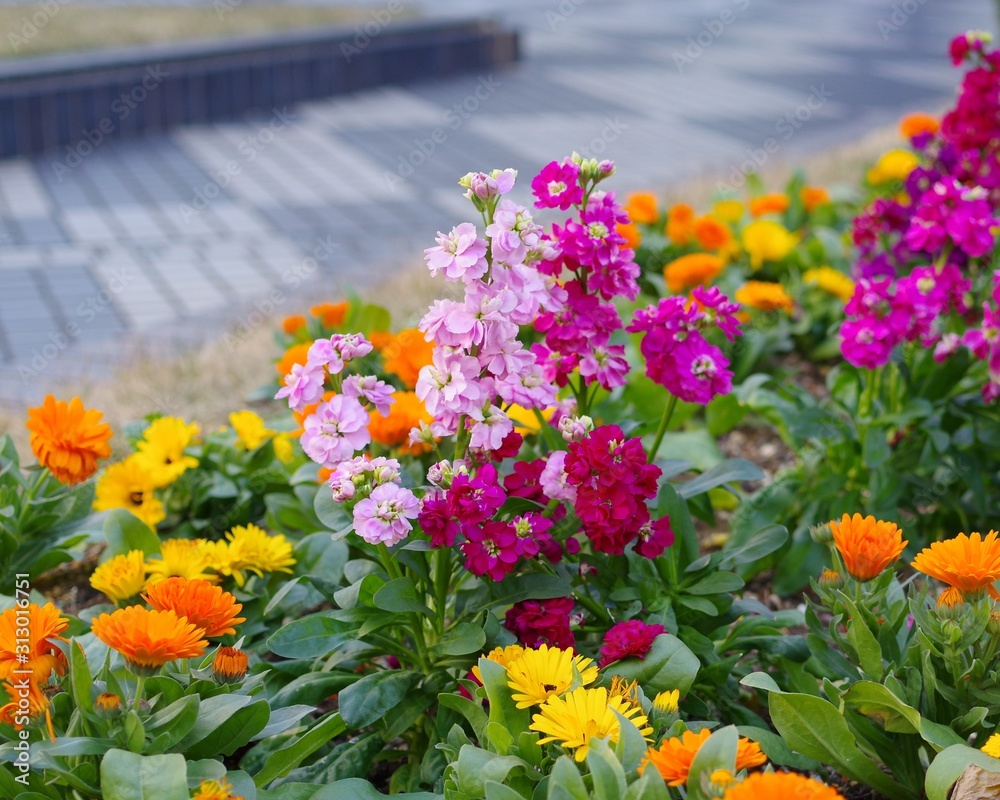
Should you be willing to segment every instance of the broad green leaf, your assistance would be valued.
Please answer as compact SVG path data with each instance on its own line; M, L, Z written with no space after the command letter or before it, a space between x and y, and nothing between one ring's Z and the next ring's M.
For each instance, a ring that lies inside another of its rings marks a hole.
M367 675L340 692L339 698L340 712L345 724L354 729L363 727L379 720L399 704L418 681L420 676L414 672L402 670L387 670Z
M738 576L730 572L716 571L694 584L683 589L687 593L695 595L706 595L720 593L730 593L738 590L744 586L744 581Z
M513 789L500 783L493 781L488 781L484 783L485 793L485 800L530 800Z
M185 758L179 754L144 756L112 748L101 761L101 788L104 800L189 800L186 776L187 772Z
M322 656L334 650L339 645L354 638L357 629L353 624L332 618L328 613L319 613L292 621L276 631L267 641L268 648L278 655L288 658L314 658Z
M752 563L771 554L781 548L788 539L788 531L783 525L769 525L753 534L741 545L730 548L723 548L722 557L718 564L719 568L725 570Z
M325 699L339 692L344 688L359 679L358 675L353 673L333 672L307 672L291 681L276 692L270 700L271 706L275 709L299 704L318 705Z
M662 634L655 638L652 647L644 659L630 658L617 663L610 669L610 673L619 675L627 681L637 680L647 695L651 697L662 691L678 689L681 695L685 695L693 684L700 666L699 658L678 638L670 634Z
M488 607L512 605L523 600L534 599L538 600L569 596L573 593L571 585L563 579L555 576L544 574L531 573L507 578L499 583L490 583L492 598L488 603Z
M458 758L454 765L458 789L471 797L482 797L485 790L484 785L486 781L495 781L501 784L513 770L520 767L527 768L527 764L519 758L512 756L502 756L471 745L464 745L460 750Z
M942 750L956 744L965 744L964 740L951 728L923 718L917 710L900 700L884 685L870 681L860 681L851 685L843 696L844 703L875 722L889 732L909 734L918 734L938 751Z
M590 795L576 765L568 756L562 755L555 761L548 786L548 800L590 800Z
M586 758L586 764L590 771L593 783L595 800L619 800L625 793L627 786L625 773L606 741L599 739L593 739L589 741L589 746Z
M489 702L489 720L505 727L511 731L527 730L530 723L530 712L526 709L518 709L512 698L510 689L507 683L507 671L501 664L484 657L480 657L478 664L482 681L487 693L487 698Z
M267 758L262 769L254 778L254 782L258 788L264 787L274 780L285 776L313 753L333 739L347 731L347 727L339 713L332 713L285 747L270 754Z
M88 664L85 652L81 644L74 639L70 644L70 687L75 705L86 715L93 711L93 702L92 693L93 681Z
M275 790L258 792L258 800L385 800L388 796L377 791L368 781L357 778L336 781L326 786L310 786L299 784L286 784ZM393 800L443 800L441 795L424 792L409 792L390 795Z
M624 770L628 772L637 769L648 750L649 745L635 724L618 712L614 711L619 720L619 733L618 740L615 746L615 755Z
M970 764L974 764L990 772L1000 772L1000 760L991 757L982 752L963 743L950 746L940 752L931 763L926 774L924 786L928 800L946 800L951 788Z
M295 726L305 716L315 710L315 706L307 705L294 705L272 710L265 727L251 738L254 740L260 740L283 732Z
M645 770L641 778L630 786L628 791L623 800L671 800L666 784L657 770Z
M486 634L481 626L471 623L463 622L455 625L444 633L443 637L438 643L431 647L431 652L436 655L454 656L467 655L474 653L482 652L486 641Z
M688 499L721 485L737 482L762 480L765 476L761 469L753 463L743 459L727 459L689 481L675 486L678 493L682 498Z
M161 709L147 719L145 724L146 734L153 739L144 751L148 754L160 754L170 749L193 729L199 715L200 699L197 695L185 696Z
M439 705L462 714L472 727L478 741L483 741L484 731L488 722L489 718L479 702L474 702L456 693L443 693L438 695Z
M270 712L267 700L258 700L246 695L223 694L207 698L201 702L197 719L191 731L172 747L194 759L206 758L220 754L230 755L248 742L266 726Z
M418 599L415 585L409 577L400 577L385 584L375 592L373 599L374 606L385 611L398 613L413 612L428 615L432 613L425 603Z
M125 554L133 550L140 550L147 556L160 554L160 542L155 532L131 513L123 509L114 509L106 513L103 530L108 546L102 555L100 560L105 561L115 556Z
M835 707L822 698L801 694L781 694L772 692L769 696L769 708L773 723L778 731L792 749L830 765L850 779L863 783L889 797L907 798L902 786L882 771L875 762L862 753L844 718Z

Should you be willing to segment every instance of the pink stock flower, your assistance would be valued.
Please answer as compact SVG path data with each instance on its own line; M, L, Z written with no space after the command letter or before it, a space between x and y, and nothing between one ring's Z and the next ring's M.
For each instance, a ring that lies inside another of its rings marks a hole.
M583 198L583 188L580 184L578 165L567 159L561 163L553 161L543 167L531 183L532 191L537 200L535 204L537 208L558 208L566 211L573 205L581 203Z
M424 250L431 276L436 277L442 270L447 281L462 281L469 283L482 277L486 272L489 266L485 257L488 243L483 239L478 238L476 227L471 223L460 223L448 235L438 232L437 236L438 246Z
M330 400L320 405L315 413L306 418L301 443L306 454L314 461L328 468L337 468L340 463L353 457L354 453L369 444L371 439L368 429L370 418L357 399L338 394Z
M363 398L374 406L381 415L389 417L391 404L396 401L393 395L395 388L372 375L366 376L351 375L344 379L342 386L342 391L345 396L358 399Z
M394 483L385 483L375 488L369 497L359 502L354 509L354 522L355 532L370 544L382 544L392 546L405 539L412 529L409 519L417 518L419 511L419 502L410 490Z
M284 377L285 385L275 394L275 399L288 398L289 407L300 412L305 406L317 402L324 396L325 373L322 367L308 364L305 365L297 364L293 365L291 373Z
M491 248L494 261L513 266L523 263L529 252L539 244L541 228L532 219L528 209L521 207L509 200L502 200L497 206L492 223L486 228L486 234L491 238Z

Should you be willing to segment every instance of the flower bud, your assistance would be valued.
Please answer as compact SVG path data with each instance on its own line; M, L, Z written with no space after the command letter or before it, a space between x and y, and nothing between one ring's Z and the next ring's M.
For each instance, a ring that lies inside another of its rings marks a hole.
M819 577L818 582L821 587L828 588L837 588L843 584L843 576L837 571L825 568Z
M676 713L679 708L679 690L675 689L673 690L663 691L657 694L653 701L654 708L665 713Z
M989 622L987 624L987 632L994 637L1000 636L1000 612L995 611L991 613Z
M221 646L215 655L212 666L214 676L219 683L229 683L242 681L248 671L248 655L243 651L233 647Z
M105 719L116 719L122 716L124 712L122 700L118 694L110 693L102 693L94 700L94 709L98 717Z
M593 418L583 415L581 416L564 416L559 419L558 427L565 441L571 443L580 441L595 429Z
M957 644L963 638L963 628L954 619L946 619L942 625L942 632L944 640L949 644L953 646Z
M831 542L833 538L829 523L815 525L810 527L810 535L814 542L821 544L825 544Z

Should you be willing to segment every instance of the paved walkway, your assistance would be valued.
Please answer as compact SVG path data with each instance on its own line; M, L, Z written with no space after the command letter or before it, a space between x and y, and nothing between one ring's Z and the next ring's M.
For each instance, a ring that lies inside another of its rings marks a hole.
M528 177L544 163L575 150L616 160L619 191L661 187L710 168L738 183L754 157L785 158L852 139L909 111L940 109L953 95L958 74L945 57L948 39L966 29L996 27L991 0L715 0L697 3L684 0L434 0L433 14L495 14L523 31L524 63L508 71L367 92L284 109L237 124L185 128L166 136L125 143L87 143L45 157L0 161L0 400L36 399L66 375L106 373L125 342L188 341L219 335L227 325L255 319L254 304L283 314L299 311L303 296L333 298L343 286L365 287L404 265L416 264L439 228L446 229L469 213L454 183L465 171L513 166ZM397 3L360 1L375 17Z

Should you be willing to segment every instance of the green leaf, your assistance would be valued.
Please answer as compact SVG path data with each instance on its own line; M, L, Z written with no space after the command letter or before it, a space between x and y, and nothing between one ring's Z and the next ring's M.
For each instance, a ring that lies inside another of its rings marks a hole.
M347 512L342 505L334 501L330 491L318 491L315 496L314 503L314 510L320 521L332 532L353 531L353 518Z
M498 583L491 583L492 598L486 607L506 606L529 599L539 600L570 596L573 590L570 584L563 579L555 576L544 574L531 573L507 578Z
M482 656L478 663L482 681L486 691L489 704L489 720L505 727L510 731L518 731L527 730L530 723L530 712L526 709L518 709L512 698L510 689L507 683L507 671L503 666Z
M950 746L939 753L931 763L927 771L924 785L928 800L946 800L951 788L970 764L974 764L990 772L1000 772L1000 760L991 757L982 752L963 743Z
M778 731L792 749L830 765L849 778L862 783L889 797L909 798L902 786L883 772L875 762L862 753L844 718L835 707L825 700L811 695L772 692L769 696L769 707L773 723Z
M876 681L881 681L883 674L882 652L877 640L865 622L863 617L854 603L844 596L841 600L849 610L850 618L847 625L848 633L848 640L857 654L859 664L866 675Z
M697 752L691 765L688 779L686 784L689 800L710 800L714 795L707 794L704 790L710 782L709 777L715 770L727 770L734 774L739 734L734 726L727 726L713 732Z
M189 800L186 777L187 773L185 758L180 754L143 756L112 748L101 762L101 787L104 800Z
M858 681L850 686L843 696L844 704L853 708L866 717L875 721L882 728L889 732L909 734L918 734L938 752L955 744L965 744L964 740L949 726L942 725L922 717L918 710L906 704L898 698L884 685L870 681Z
M131 513L123 509L114 509L107 512L104 522L103 530L108 546L102 555L102 561L106 561L115 556L127 553L134 550L140 550L147 556L160 554L160 542L155 532Z
M332 713L285 747L270 754L267 758L262 769L254 778L254 782L259 789L275 780L286 775L317 750L336 737L346 732L347 728L339 713Z
M75 705L85 714L93 712L93 699L91 694L93 683L85 652L81 644L74 639L70 644L70 688Z
M641 778L630 786L623 800L671 800L664 780L656 770L645 770Z
M548 786L548 800L590 800L590 796L579 770L568 756L562 755L555 761Z
M625 774L606 741L599 739L592 739L589 743L586 761L592 777L594 789L594 796L596 800L619 800L625 793L627 786Z
M513 789L500 783L493 781L488 781L484 783L485 793L485 800L529 800Z
M358 675L352 673L348 674L339 672L308 672L291 681L275 693L270 702L273 708L279 708L299 704L319 705L326 698L341 691L345 687L358 680Z
M430 648L433 655L458 656L482 652L486 641L486 633L480 625L466 622L461 622L446 631L440 641Z
M158 711L147 719L145 724L146 734L152 737L153 741L146 747L145 752L149 754L160 754L170 749L193 729L199 715L200 699L197 695L190 695L181 698Z
M387 670L367 675L342 691L339 696L340 712L345 723L352 729L360 728L379 720L399 704L418 681L420 676L414 672L402 670Z
M265 727L254 736L252 740L260 740L284 732L293 727L305 716L316 710L313 705L293 705L281 708L274 708L272 703L272 710Z
M489 718L480 703L471 701L467 698L455 693L443 693L438 695L439 705L462 714L472 727L477 740L483 741L484 732Z
M484 785L486 781L495 781L502 784L511 771L519 767L527 768L526 763L519 758L512 756L502 756L471 745L463 745L459 752L458 758L454 765L458 789L471 797L482 797L485 790Z
M637 769L647 752L649 746L636 725L618 712L614 711L619 720L619 736L615 748L615 754L623 769L627 772Z
M413 612L424 614L432 614L431 609L418 599L415 585L409 577L400 577L385 584L374 593L373 603L376 607L385 611L398 613Z
M69 757L85 755L104 755L113 744L113 740L90 737L60 737L54 742L46 740L30 744L32 757L43 757L47 758L62 757Z
M325 786L306 786L299 784L286 784L275 790L258 793L258 800L385 800L387 796L377 791L368 781L358 778L352 778L337 781ZM405 792L391 795L392 800L443 800L441 795L425 792Z
M201 703L197 720L191 730L174 748L195 759L206 758L220 754L229 755L246 744L266 726L270 712L267 700L257 700L245 695L224 694L204 699Z
M316 658L327 654L345 642L353 639L356 633L356 628L353 624L332 618L327 612L323 612L292 621L276 631L267 641L268 648L278 655L288 658Z
M743 544L731 548L724 548L718 565L720 569L727 569L752 563L771 554L781 548L788 539L788 530L782 525L769 525L752 534Z
M707 595L721 593L730 593L738 590L744 586L744 582L737 574L722 571L712 573L694 584L683 589L687 593L695 595Z
M662 634L655 638L652 647L644 659L630 658L616 663L609 672L619 675L627 681L637 680L649 697L663 691L678 689L682 696L686 694L694 682L700 666L699 658L678 638L670 634Z
M686 483L675 485L676 491L682 498L687 499L708 491L713 488L730 483L745 481L759 481L765 477L763 472L758 466L744 459L727 459Z

